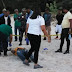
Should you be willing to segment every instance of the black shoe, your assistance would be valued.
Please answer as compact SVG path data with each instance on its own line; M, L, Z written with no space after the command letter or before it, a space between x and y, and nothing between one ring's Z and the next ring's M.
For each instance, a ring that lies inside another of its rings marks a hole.
M46 38L45 36L43 40L46 40Z
M6 51L5 53L4 51L4 56L8 56Z
M1 53L0 51L0 55L1 57Z
M57 52L62 53L62 50L58 49L59 50L55 51L55 53L59 53Z
M69 54L69 51L67 49L64 54Z
M43 68L43 66L38 65L33 67L35 68L33 69L42 68Z
M28 66L30 66L29 62L25 62L25 61L22 63Z
M17 41L16 38L15 41Z
M23 44L21 43L18 45L21 46Z

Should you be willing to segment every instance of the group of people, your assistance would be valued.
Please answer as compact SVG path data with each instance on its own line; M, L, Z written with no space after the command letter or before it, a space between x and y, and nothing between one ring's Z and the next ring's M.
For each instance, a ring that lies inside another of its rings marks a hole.
M20 44L18 45L22 45L23 35L24 31L25 33L26 38L28 38L30 42L31 47L29 51L28 52L25 48L21 48L19 47L14 50L11 50L12 53L16 55L22 60L24 64L28 66L30 65L29 62L30 64L29 60L32 60L34 63L34 69L41 68L43 68L43 66L39 65L38 62L39 51L41 42L41 31L43 32L45 36L44 39L45 41L47 36L49 44L51 42L51 38L50 34L51 30L51 13L50 13L48 8L45 9L45 13L44 13L42 17L41 15L41 11L39 7L35 7L33 10L33 11L29 8L25 9L25 8L22 9L22 13L19 13L18 9L13 10L15 11L14 17L15 25L15 41L17 41L17 30L19 30L19 38ZM62 53L62 48L64 43L64 39L66 38L67 44L67 49L64 54L65 54L69 53L70 43L69 35L71 34L72 26L72 9L68 9L68 7L63 7L63 12L66 14L62 14L62 10L60 8L58 11L58 15L57 13L56 18L58 22L58 24L56 26L56 34L58 35L59 32L61 35L60 39L61 41L60 47L56 52L55 50L56 54L58 52ZM4 55L7 56L7 54L8 48L7 50L8 45L8 41L9 41L9 45L11 46L12 38L12 29L11 25L10 21L11 22L9 14L10 13L9 10L4 9L3 12L4 13L0 15L0 56L1 54L1 53L4 49ZM59 37L57 36L55 39L56 39ZM34 55L32 54L34 51Z

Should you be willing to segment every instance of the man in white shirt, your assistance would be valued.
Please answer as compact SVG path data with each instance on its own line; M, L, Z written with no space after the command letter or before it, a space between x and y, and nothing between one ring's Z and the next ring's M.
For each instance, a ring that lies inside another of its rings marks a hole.
M62 22L62 30L61 39L60 50L59 48L56 52L55 50L56 54L58 52L62 53L62 49L64 42L65 37L66 38L67 44L67 49L64 54L65 54L69 53L70 43L69 35L69 31L71 31L72 19L72 14L68 9L68 7L64 7L64 9L63 10L65 14Z

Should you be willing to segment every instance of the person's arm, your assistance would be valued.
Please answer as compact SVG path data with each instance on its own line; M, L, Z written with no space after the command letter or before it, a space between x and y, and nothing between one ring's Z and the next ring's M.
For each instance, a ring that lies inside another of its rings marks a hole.
M27 24L26 29L26 34L27 36L28 27L29 29L29 24Z
M10 34L10 45L12 41L12 34Z
M71 33L72 31L72 19L69 19L70 25L69 33Z
M52 42L51 41L50 37L46 31L45 25L43 25L42 24L41 29L43 32L48 38L48 42Z

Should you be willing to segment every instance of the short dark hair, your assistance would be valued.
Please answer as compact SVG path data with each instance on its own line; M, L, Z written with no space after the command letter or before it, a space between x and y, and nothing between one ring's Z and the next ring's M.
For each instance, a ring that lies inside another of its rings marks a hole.
M51 10L47 7L44 9L49 11Z
M71 14L72 12L72 7L70 10Z

